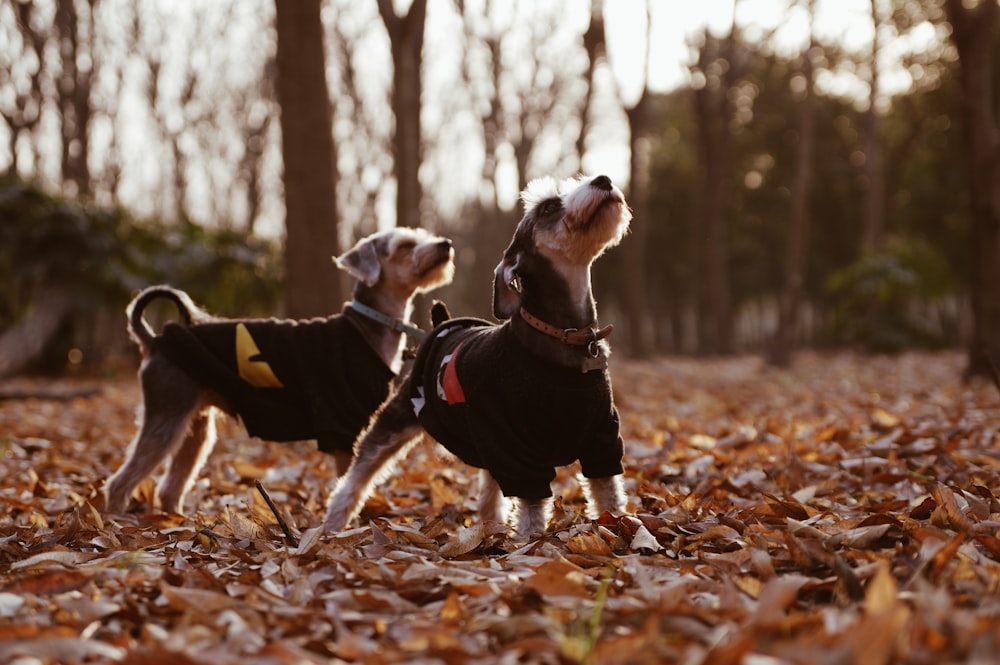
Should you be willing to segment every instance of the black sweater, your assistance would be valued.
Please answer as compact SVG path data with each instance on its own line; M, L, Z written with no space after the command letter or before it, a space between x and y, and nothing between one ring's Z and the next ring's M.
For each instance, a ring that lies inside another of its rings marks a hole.
M559 366L537 356L515 339L509 325L497 326L479 319L453 319L436 328L421 346L414 365L411 396L420 422L429 434L466 463L490 471L505 495L537 500L551 496L550 482L555 478L555 468L580 460L583 474L591 479L622 474L623 441L619 433L619 414L613 403L609 372L587 371Z
M394 374L351 322L341 315L300 321L269 319L234 320L200 323L189 327L175 323L168 324L154 342L155 348L197 381L219 393L240 417L250 435L273 441L316 439L321 450L328 452L338 449L350 451L357 436L368 423L371 415L387 396Z

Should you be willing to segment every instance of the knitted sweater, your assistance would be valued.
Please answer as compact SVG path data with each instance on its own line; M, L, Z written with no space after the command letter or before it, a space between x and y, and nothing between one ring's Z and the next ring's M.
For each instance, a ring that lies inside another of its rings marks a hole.
M300 321L271 319L222 320L186 326L171 322L154 341L155 348L200 383L219 393L240 418L251 435L274 441L316 439L321 450L331 452L338 449L350 451L357 436L386 397L394 374L351 322L341 315Z
M497 326L479 319L453 319L436 328L421 346L412 371L411 397L420 422L429 434L467 464L488 470L506 495L536 500L549 497L556 468L580 460L583 474L591 479L622 474L623 441L619 433L619 414L613 403L609 372L586 372L556 365L530 352L514 336L509 325Z

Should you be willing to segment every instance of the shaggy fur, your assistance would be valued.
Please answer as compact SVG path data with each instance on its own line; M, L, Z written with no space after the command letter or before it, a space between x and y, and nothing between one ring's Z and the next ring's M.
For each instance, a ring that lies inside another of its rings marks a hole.
M500 326L476 319L448 319L439 311L432 318L440 323L421 345L411 374L374 417L372 425L355 445L355 459L330 496L324 528L331 531L343 529L359 512L367 496L396 460L426 432L466 462L481 468L480 513L485 520L507 521L506 497L514 500L516 531L524 538L545 530L551 513L551 483L556 467L580 460L591 513L624 510L626 503L621 477L622 442L607 369L609 327L599 329L590 278L591 262L625 235L632 217L622 194L605 175L560 182L549 179L533 182L522 195L526 212L494 273L494 315L506 321Z
M124 512L136 486L170 456L170 465L157 490L156 501L164 511L181 512L185 496L215 443L215 409L240 417L251 434L277 441L317 439L321 449L334 454L341 472L350 460L351 444L389 392L389 384L399 370L413 295L450 283L454 270L452 242L419 229L398 228L368 236L334 262L357 278L353 300L381 313L392 325L377 321L347 305L342 314L304 321L216 318L199 309L184 292L161 286L143 290L127 308L129 331L144 355L139 374L143 395L140 428L129 447L124 463L105 486L105 509L111 512ZM172 300L179 310L180 322L169 323L158 336L143 319L143 309L157 297Z

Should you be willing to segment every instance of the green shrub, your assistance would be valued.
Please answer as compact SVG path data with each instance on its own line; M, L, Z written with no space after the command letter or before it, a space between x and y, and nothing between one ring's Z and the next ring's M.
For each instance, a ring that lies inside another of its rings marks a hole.
M61 290L71 295L74 305L69 327L78 328L94 325L95 313L107 309L122 311L134 292L150 284L168 283L188 291L196 301L218 314L262 315L274 313L281 295L279 256L277 244L230 230L207 229L185 220L170 225L154 220L135 220L127 211L51 196L35 185L8 177L0 178L0 334L30 312L34 300L44 291Z
M901 237L890 239L883 248L865 255L851 265L833 273L827 281L827 289L835 301L832 331L834 342L852 344L872 352L895 352L914 347L937 347L943 345L944 339L941 329L928 313L933 310L933 305L954 291L956 280L944 257L927 243L915 238Z

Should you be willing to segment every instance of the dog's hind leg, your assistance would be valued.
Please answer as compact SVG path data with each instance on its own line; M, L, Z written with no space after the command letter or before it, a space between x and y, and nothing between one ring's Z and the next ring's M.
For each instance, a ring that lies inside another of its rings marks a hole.
M160 508L165 512L182 513L184 498L215 445L217 438L215 423L215 407L208 407L203 409L192 419L189 431L182 444L174 454L166 474L160 482L157 492Z
M164 359L153 355L140 370L140 380L143 394L142 419L139 431L129 446L125 462L108 481L105 488L105 509L110 512L123 512L126 508L131 494L142 480L153 473L158 467L180 444L201 402L201 389L187 375Z
M383 406L374 417L374 421L356 444L354 460L340 479L330 497L324 527L326 531L340 531L358 514L377 481L390 471L392 463L417 442L423 431L419 424L410 401L407 381Z
M581 481L588 504L588 514L591 519L595 519L605 511L616 513L624 512L626 508L626 499L623 482L623 477L619 475L609 477L595 478L588 478L582 477Z
M507 513L506 499L503 495L499 485L487 469L481 469L479 475L479 491L478 510L482 520L506 523Z

